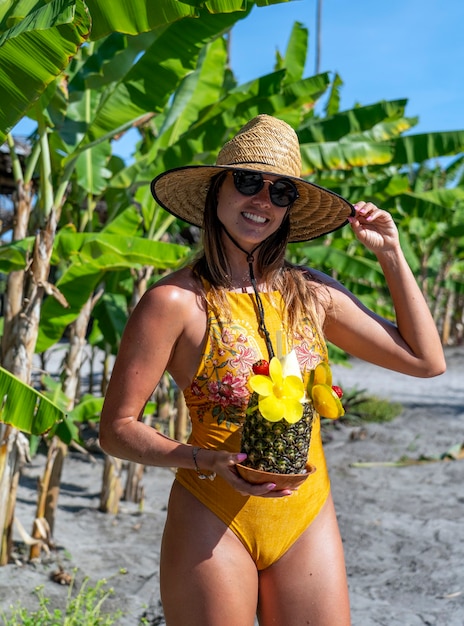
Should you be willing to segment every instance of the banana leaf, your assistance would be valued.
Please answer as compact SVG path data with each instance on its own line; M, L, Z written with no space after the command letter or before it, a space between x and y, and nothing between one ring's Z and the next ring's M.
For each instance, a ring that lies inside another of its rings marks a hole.
M123 331L127 323L128 313L127 299L122 294L112 293L105 293L97 303L93 310L93 316L94 322L92 330L98 323L98 332L100 336L98 340L98 344L102 349L106 346L119 346ZM97 334L96 332L93 339L95 346Z
M6 135L37 99L46 88L66 67L79 48L88 38L90 31L90 17L83 0L54 0L42 6L34 0L13 3L21 7L23 14L15 16L14 6L10 6L7 14L0 14L0 88L2 95L0 109L0 145L4 142Z
M354 168L369 165L385 165L392 161L393 150L390 144L386 142L372 142L366 141L313 143L305 143L301 145L302 165L302 170L305 176L313 174L319 170L350 170Z
M83 140L83 145L114 135L115 130L124 129L129 122L144 116L149 112L154 113L162 112L171 95L185 77L195 69L198 56L205 45L223 32L231 28L237 20L245 17L249 12L239 12L216 15L202 12L201 19L176 22L159 35L152 44L126 74L121 82L112 87L110 96L105 98Z
M286 84L298 81L302 79L306 63L306 59L308 50L308 29L301 24L296 22L293 26L288 45L283 59L277 63L277 69L285 67L287 71L285 80Z
M464 151L464 130L457 131L437 132L404 136L396 139L394 145L394 155L392 159L392 163L402 165L414 163L421 163L430 159L447 155L453 155L458 154Z
M211 37L231 27L235 21L247 15L254 3L243 0L215 0L207 2L181 2L177 0L158 0L151 2L144 0L133 0L129 3L125 0L89 0L85 2L81 0L11 0L0 4L0 88L2 95L2 102L0 106L0 145L4 142L6 135L21 118L28 113L45 90L68 66L83 43L90 40L95 41L115 32L134 36L141 33L156 31L167 46L164 58L160 58L160 73L165 75L158 85L158 76L146 86L169 95L171 91L168 86L170 73L176 73L183 63L185 72L194 46L201 45L189 36L192 31L202 32L202 37ZM125 101L131 98L135 101L137 110L143 109L145 104L144 93L146 85L135 76L135 84L128 85L128 92L121 90L117 96ZM167 39L162 37L172 24L176 37ZM263 0L257 3L261 6L279 3L279 0ZM184 60L174 70L176 59ZM112 110L115 114L119 107L113 104ZM157 67L152 67L151 72L157 72ZM145 112L153 108L146 107Z
M351 138L370 130L380 124L402 120L404 116L407 100L394 100L390 101L381 101L371 105L361 106L345 111L333 113L330 117L313 119L309 119L298 131L300 142L305 143L336 141L347 137ZM377 141L386 137L376 137Z
M402 204L406 204L410 199L410 205L416 201L426 204L434 205L436 209L443 209L442 218L446 213L447 211L456 207L459 203L464 207L464 188L460 187L454 188L445 188L433 189L428 191L416 193L409 193L402 197Z
M0 421L13 426L23 432L34 435L41 435L51 429L56 423L65 419L65 414L61 409L36 390L18 379L5 369L0 367L0 395L2 402L0 409Z
M190 251L188 247L175 244L149 240L138 237L129 237L125 235L112 235L104 233L76 235L77 242L81 242L79 250L72 258L72 262L56 283L56 287L68 303L67 309L53 297L46 298L42 306L40 326L36 349L39 353L49 348L60 339L65 329L78 315L81 308L101 281L107 272L146 266L153 266L159 269L171 269L178 266ZM71 242L68 248L72 248Z
M345 250L337 248L335 245L327 245L316 243L309 243L307 244L294 244L290 248L298 250L298 254L303 255L308 259L308 263L312 266L324 269L328 268L338 274L351 279L362 280L373 286L379 286L384 284L384 278L377 262L372 259L360 256L354 256Z
M27 255L32 252L34 241L34 237L29 237L19 241L8 244L0 245L0 272L7 274L13 271L25 269L27 262Z

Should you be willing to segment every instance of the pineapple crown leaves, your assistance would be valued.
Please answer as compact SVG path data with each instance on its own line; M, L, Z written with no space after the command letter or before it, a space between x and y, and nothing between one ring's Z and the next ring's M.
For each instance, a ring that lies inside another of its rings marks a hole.
M251 389L258 394L258 403L259 409L263 417L271 422L276 422L284 419L291 424L297 423L303 416L303 406L302 401L304 400L305 392L303 381L297 375L290 375L284 376L282 365L277 357L273 357L269 364L269 376L258 374L251 376L249 382Z

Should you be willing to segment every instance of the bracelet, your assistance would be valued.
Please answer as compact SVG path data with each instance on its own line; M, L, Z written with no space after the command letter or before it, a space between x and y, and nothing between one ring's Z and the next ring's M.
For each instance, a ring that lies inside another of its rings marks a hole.
M199 478L203 480L208 479L212 481L216 478L216 473L214 472L207 474L202 473L197 463L197 455L202 448L195 446L192 449L193 460L194 462L195 470Z

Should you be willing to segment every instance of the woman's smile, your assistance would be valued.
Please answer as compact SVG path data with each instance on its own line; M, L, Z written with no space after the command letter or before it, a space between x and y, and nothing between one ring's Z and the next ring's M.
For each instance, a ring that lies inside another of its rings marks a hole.
M242 212L242 216L251 221L257 224L264 224L269 221L266 217L258 215L254 213L248 212Z

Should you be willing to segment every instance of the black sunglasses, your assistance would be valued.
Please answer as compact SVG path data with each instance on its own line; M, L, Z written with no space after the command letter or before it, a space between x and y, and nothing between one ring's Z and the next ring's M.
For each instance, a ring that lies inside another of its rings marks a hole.
M274 181L264 181L262 173L251 172L240 170L233 172L234 185L238 192L246 196L251 196L260 192L263 188L265 182L269 182L269 194L271 202L275 205L282 208L290 206L299 196L296 185L290 180L286 178L279 178Z

